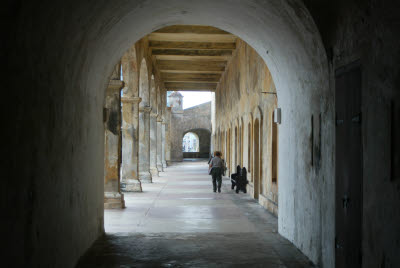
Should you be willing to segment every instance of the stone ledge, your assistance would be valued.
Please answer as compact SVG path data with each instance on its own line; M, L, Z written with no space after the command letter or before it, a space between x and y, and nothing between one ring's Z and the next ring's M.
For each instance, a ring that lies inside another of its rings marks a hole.
M140 103L142 99L143 98L137 97L122 97L121 100L122 103Z

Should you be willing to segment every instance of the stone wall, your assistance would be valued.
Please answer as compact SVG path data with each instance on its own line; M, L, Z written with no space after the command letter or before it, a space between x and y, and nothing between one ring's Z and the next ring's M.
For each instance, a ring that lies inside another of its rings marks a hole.
M395 122L392 111L393 107L400 107L400 81L399 77L400 47L400 23L399 18L400 6L397 1L346 1L332 2L327 5L321 5L320 1L306 0L305 2L319 29L328 57L330 72L330 87L335 88L335 71L340 68L356 61L361 65L362 79L362 97L361 102L362 120L363 180L362 188L363 196L362 223L362 261L364 267L393 267L400 266L400 234L399 230L400 216L400 178L393 177L391 165L392 161L391 157L395 150L392 130L399 127L400 121ZM328 193L333 185L327 184L324 191ZM334 161L331 157L322 161ZM321 238L326 239L325 233ZM397 146L397 154L400 153ZM323 247L322 252L327 250Z
M192 132L196 133L199 137L200 143L199 147L200 151L200 156L208 158L210 150L211 122L211 102L206 103L202 104L189 108L185 109L172 109L171 115L170 128L170 135L171 139L170 143L171 151L171 155L169 161L183 161L182 142L183 136L188 132Z
M256 51L240 39L237 43L236 53L232 58L230 63L216 91L216 127L214 139L215 150L221 150L226 161L229 170L228 174L236 172L236 166L246 167L250 182L249 189L250 195L258 199L261 204L277 215L278 211L278 194L277 181L273 182L271 170L272 162L272 121L273 111L277 105L276 89L270 72L263 60ZM259 180L253 176L256 159L254 153L256 145L259 151ZM255 141L254 126L257 119L260 131L259 140ZM230 133L230 139L226 136Z

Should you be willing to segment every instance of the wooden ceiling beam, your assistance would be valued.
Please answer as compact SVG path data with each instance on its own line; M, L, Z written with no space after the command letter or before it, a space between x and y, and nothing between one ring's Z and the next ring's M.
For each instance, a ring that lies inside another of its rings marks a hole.
M157 58L155 59L162 60L197 60L202 61L206 60L210 61L228 61L232 54L232 50L196 50L174 49L153 49L151 54Z
M209 88L201 89L185 88L166 88L167 91L192 91L196 92L200 91L205 92L214 92L217 90L215 89L207 89Z
M158 60L157 63L159 70L177 70L198 71L225 71L226 61L180 61L176 60L172 61L164 60Z
M171 26L168 26L155 31L157 33L187 33L206 34L230 34L230 33L219 29L214 27L209 26L189 25L175 25Z
M232 54L232 50L205 50L175 49L153 49L152 51L152 55L156 55L156 56L161 55L165 55L184 56L231 56Z
M203 71L197 70L160 70L160 73L164 74L165 73L190 73L207 74L222 74L223 72L224 71L220 71L204 70Z
M228 61L230 58L230 56L183 56L165 55L156 55L158 56L153 56L158 60L167 60L188 61Z
M233 52L236 48L236 43L237 37L225 31L209 26L185 25L175 25L162 28L148 35L149 47L154 65L161 75L160 79L164 82L165 88L169 90L198 91L215 91L228 62L232 56Z
M165 87L169 90L215 90L217 86L217 83L202 83L182 82L165 82Z
M204 39L203 42L178 42L156 41L150 41L149 43L149 47L153 49L180 49L201 50L214 50L212 49L220 50L224 49L228 50L232 50L236 49L236 43L234 42L228 43L208 42L204 42Z
M163 81L168 82L219 82L220 78L221 78L221 74L203 73L162 73L162 77Z
M209 43L210 42L231 43L236 41L236 36L228 34L204 34L182 33L156 33L152 33L148 35L148 40L151 41L155 41L186 42L204 42L206 39Z

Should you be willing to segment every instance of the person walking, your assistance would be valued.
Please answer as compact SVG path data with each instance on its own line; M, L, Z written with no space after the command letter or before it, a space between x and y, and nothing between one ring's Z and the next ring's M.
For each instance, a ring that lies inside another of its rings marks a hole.
M211 160L209 166L209 168L211 168L212 181L213 185L213 192L216 192L218 188L218 190L219 194L221 192L222 176L223 170L224 164L223 166L223 161L221 158L221 152L217 151L216 153L215 151L215 155Z

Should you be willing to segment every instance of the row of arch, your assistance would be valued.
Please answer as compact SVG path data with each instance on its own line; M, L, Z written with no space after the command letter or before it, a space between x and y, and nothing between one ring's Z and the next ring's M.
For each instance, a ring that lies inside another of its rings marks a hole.
M255 199L259 199L261 194L277 205L278 181L278 125L273 121L274 111L267 111L263 117L263 112L259 106L253 112L244 117L237 118L228 124L223 128L217 130L215 136L215 147L221 151L226 161L229 172L229 175L235 171L237 166L246 167L251 188L250 192Z
M152 182L152 177L157 176L166 164L165 153L165 129L166 99L165 92L153 66L148 64L149 58L145 43L139 41L126 52L114 69L106 92L105 105L105 179L105 207L111 208L118 207L124 207L124 197L121 191L142 191L142 183Z
M131 47L124 55L121 59L121 61L116 70L120 69L120 79L125 82L125 86L122 92L123 97L141 97L140 106L148 106L152 107L152 111L162 114L162 106L163 102L161 96L165 91L160 80L159 81L158 76L150 63L149 65L150 60L141 47L141 41L139 41L137 47L135 46Z

